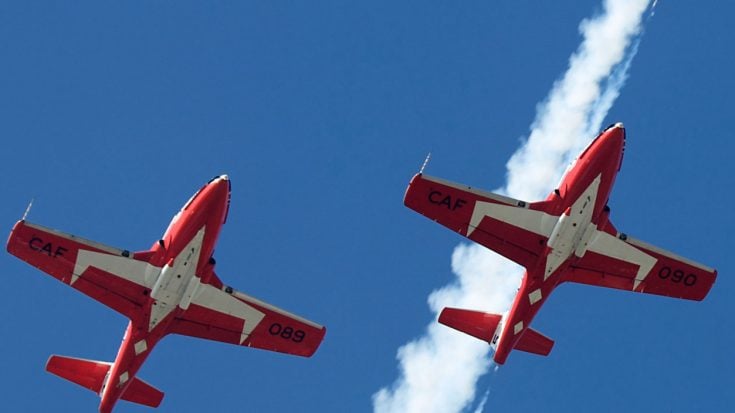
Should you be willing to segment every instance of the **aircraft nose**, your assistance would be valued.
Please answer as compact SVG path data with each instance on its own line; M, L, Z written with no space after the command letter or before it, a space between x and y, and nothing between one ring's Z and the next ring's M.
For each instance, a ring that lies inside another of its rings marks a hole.
M229 193L231 186L231 182L227 174L223 174L214 178L212 183L217 185L215 186L226 189L225 193L226 192Z
M215 194L221 194L219 195L210 195L209 198L214 197L227 197L227 195L230 191L231 185L228 175L224 174L223 175L215 176L208 182L207 187L209 188L208 193Z
M608 142L616 142L620 145L624 144L625 138L625 130L624 126L622 122L618 122L610 127L605 131L606 139L604 139Z
M606 130L603 135L598 149L598 153L602 154L602 158L615 163L618 170L620 169L625 143L626 135L623 123L618 122Z
M229 207L231 188L231 182L227 174L224 174L213 177L208 183L205 190L206 196L203 197L202 203L208 205L206 208L222 208L225 220Z
M210 184L217 181L228 181L229 179L228 175L226 174L221 174L223 175L216 176L209 180L208 183L209 184Z

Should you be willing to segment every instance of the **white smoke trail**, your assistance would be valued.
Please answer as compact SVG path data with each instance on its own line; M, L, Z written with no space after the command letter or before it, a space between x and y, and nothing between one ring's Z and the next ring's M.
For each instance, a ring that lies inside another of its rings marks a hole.
M602 14L579 24L583 40L577 51L571 56L568 70L554 85L548 97L539 107L528 138L508 162L507 185L498 190L516 198L532 201L542 199L557 183L565 166L600 128L602 121L624 85L631 62L637 50L642 17L650 0L605 0ZM379 413L398 412L460 412L475 399L477 380L491 368L488 344L440 325L432 320L424 335L398 348L400 375L392 385L381 389L373 395L374 411ZM443 307L449 306L501 313L508 309L519 285L522 271L518 266L480 246L460 244L452 253L452 270L458 277L453 283L432 292L427 301L436 318Z
M490 392L489 388L484 394L480 402L477 407L474 411L474 413L482 413L489 397Z

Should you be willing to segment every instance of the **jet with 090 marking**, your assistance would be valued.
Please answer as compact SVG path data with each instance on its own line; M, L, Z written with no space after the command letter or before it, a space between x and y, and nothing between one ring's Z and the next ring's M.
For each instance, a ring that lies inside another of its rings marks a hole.
M122 314L130 320L115 361L111 363L53 355L49 358L46 370L95 392L101 397L99 412L110 413L118 398L156 408L162 400L163 393L135 376L156 344L166 335L172 333L308 357L316 351L327 331L324 327L225 286L215 272L214 247L229 210L231 184L227 176L223 175L212 179L197 192L174 217L162 238L149 250L133 253L101 244L25 221L25 217L14 225L7 244L8 252Z
M493 358L496 363L504 364L512 349L548 356L553 346L553 341L529 327L535 315L554 289L564 281L692 300L703 300L716 280L716 270L635 239L617 230L609 219L608 199L622 162L625 140L625 129L620 122L604 130L579 156L563 178L558 188L542 202L526 202L420 174L413 177L406 192L404 202L406 206L525 267L526 271L510 311L502 315L455 308L444 308L439 317L439 322L489 343L495 350Z

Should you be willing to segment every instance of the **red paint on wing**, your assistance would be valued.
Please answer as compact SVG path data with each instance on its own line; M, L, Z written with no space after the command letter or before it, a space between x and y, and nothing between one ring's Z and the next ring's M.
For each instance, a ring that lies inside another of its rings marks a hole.
M326 327L319 328L299 320L250 302L249 304L265 314L264 318L253 331L244 344L252 347L307 357L312 356L321 344L326 333Z

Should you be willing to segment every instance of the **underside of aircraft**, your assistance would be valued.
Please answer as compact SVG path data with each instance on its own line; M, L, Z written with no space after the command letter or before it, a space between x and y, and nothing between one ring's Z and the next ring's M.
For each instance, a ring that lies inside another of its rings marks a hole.
M535 315L554 289L564 281L691 300L703 300L716 280L716 270L636 239L616 229L610 219L609 196L622 163L625 141L625 128L619 123L607 128L581 153L555 190L543 201L527 202L418 173L411 181L405 195L404 204L419 213L521 265L526 269L519 291L509 312L501 315L472 310L447 308L442 311L439 322L487 342L495 349L494 361L503 365L512 349L548 356L554 344L552 340L529 327Z

